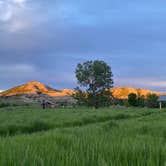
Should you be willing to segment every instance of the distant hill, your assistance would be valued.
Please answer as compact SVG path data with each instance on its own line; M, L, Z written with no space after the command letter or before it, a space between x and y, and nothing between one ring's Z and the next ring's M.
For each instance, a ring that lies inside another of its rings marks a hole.
M18 86L15 87L8 90L4 91L0 93L0 96L8 96L25 95L39 95L41 94L46 95L52 97L60 97L71 96L74 92L74 90L65 89L61 90L57 90L47 85L42 84L41 82L32 81L25 84ZM156 93L154 94L161 95L159 92L137 88L127 87L119 87L111 89L112 93L115 98L123 99L127 99L129 94L132 93L134 93L141 96L146 96L149 94Z
M116 98L123 99L127 99L129 94L132 93L134 93L140 96L145 96L145 97L149 94L153 94L153 93L159 96L162 95L158 92L149 90L142 89L140 88L124 87L117 87L119 88L114 88L111 90L114 97Z
M30 94L43 94L53 97L69 96L74 92L71 90L66 89L60 90L56 90L48 86L41 83L41 82L32 81L30 82L29 82L25 84L11 88L11 89L4 91L0 93L0 96L10 96Z

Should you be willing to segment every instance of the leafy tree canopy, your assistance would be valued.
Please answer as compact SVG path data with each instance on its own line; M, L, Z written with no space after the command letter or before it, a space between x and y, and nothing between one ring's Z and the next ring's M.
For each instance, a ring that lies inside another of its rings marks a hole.
M104 103L108 103L109 102L105 100L110 100L111 93L109 89L113 87L113 80L112 78L113 76L111 68L108 64L103 61L95 60L97 61L88 61L81 64L81 63L77 65L76 72L76 77L80 86L79 90L79 94L80 92L81 87L84 87L84 90L86 91L87 97L86 95L88 105L94 106L96 108Z

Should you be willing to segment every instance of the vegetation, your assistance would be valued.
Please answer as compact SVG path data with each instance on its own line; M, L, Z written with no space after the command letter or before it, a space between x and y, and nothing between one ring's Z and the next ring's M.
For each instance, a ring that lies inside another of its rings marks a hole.
M138 96L137 99L137 106L141 107L145 107L146 106L146 102L145 104L146 100L145 96ZM157 101L156 100L156 102L157 102Z
M165 120L166 116L166 110L151 109L121 108L110 107L112 108L94 110L85 108L76 109L40 110L30 110L32 109L9 111L11 110L0 109L0 165L4 166L15 166L20 165L24 166L28 165L35 166L56 166L102 166L106 165L117 166L141 166L145 165L156 166L164 166L166 159L165 152L166 154L166 124Z
M80 87L76 87L77 93L76 92L75 97L79 102L78 101L79 105L81 103L85 105L85 104L89 106L93 106L96 108L110 105L111 93L110 88L114 87L113 86L113 78L112 80L113 75L111 69L112 68L103 61L99 61L97 60L95 61L89 61L85 62L82 64L78 64L76 70L76 77L80 86L85 88L85 92L82 91Z
M158 101L157 103L158 99L158 96L154 94L149 94L147 97L146 104L148 107L153 108L159 107L158 106Z
M128 101L123 101L119 100L118 102L122 105L129 106L146 107L153 108L157 108L159 105L158 100L158 96L155 94L148 94L146 97L142 96L138 96L134 93L130 93L128 96ZM164 104L163 106L165 106Z
M37 103L33 103L19 102L0 102L0 108L13 107L21 106L21 107L25 106L26 107L31 106Z
M137 106L138 102L137 104L137 95L134 93L130 93L128 96L128 102L130 106Z
M74 96L77 100L79 106L84 106L80 108L65 109L65 103L61 103L62 107L55 110L41 110L39 104L35 103L17 102L10 102L6 103L1 101L0 106L0 166L56 166L143 166L164 166L166 163L166 124L165 120L166 116L166 110L151 109L145 108L136 108L136 106L154 108L158 106L158 96L155 94L150 94L146 97L133 93L129 94L128 99L113 99L110 89L113 87L113 83L111 67L102 61L88 61L82 64L78 64L76 70L76 76L80 87L77 87ZM109 107L114 104L122 106L120 107ZM106 107L108 108L92 109L93 108ZM37 91L38 95L43 94L39 91ZM41 82L36 84L42 86ZM28 84L35 84L34 81ZM76 107L74 102L72 107ZM36 91L38 87L34 86ZM89 106L87 109L85 106Z

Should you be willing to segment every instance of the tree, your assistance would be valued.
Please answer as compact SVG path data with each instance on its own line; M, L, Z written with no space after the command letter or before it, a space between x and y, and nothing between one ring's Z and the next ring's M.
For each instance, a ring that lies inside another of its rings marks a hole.
M137 95L134 93L130 93L128 96L128 102L130 106L137 106Z
M89 106L93 106L96 108L100 107L101 106L107 105L109 100L110 100L111 94L110 88L114 87L113 86L113 78L112 80L113 75L111 69L111 67L103 61L95 60L97 61L88 61L83 63L78 64L75 72L78 83L81 86L79 87L84 87L84 89L87 95L86 94L87 103Z
M145 96L142 95L142 96L139 95L137 99L137 106L141 107L145 107Z
M87 97L85 96L87 96L85 92L83 91L78 87L76 87L75 90L75 92L72 96L77 100L77 104L81 106L86 105L87 105Z
M149 94L148 96L147 94L146 105L147 107L154 108L158 107L158 96L155 94Z

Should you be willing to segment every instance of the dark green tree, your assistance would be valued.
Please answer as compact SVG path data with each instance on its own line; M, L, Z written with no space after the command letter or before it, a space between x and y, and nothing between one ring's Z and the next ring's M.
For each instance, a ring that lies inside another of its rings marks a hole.
M103 61L95 60L97 61L88 61L81 64L78 64L75 72L78 83L80 85L80 89L83 88L86 93L87 105L96 107L97 108L101 106L109 105L111 94L110 88L114 87L113 86L113 80L112 78L113 76L111 68L108 64Z
M138 96L137 101L137 106L141 107L145 107L145 96Z
M146 106L150 108L154 108L158 107L158 96L155 94L149 94L148 96L147 94L146 105Z
M130 106L137 106L137 95L134 93L130 93L128 96L128 102Z

